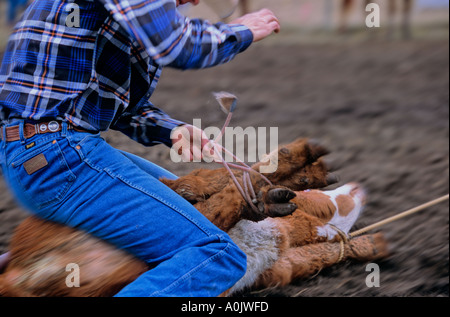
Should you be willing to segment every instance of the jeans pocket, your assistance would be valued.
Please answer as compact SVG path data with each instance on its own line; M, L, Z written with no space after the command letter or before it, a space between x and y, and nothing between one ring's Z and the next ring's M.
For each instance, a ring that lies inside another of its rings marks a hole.
M27 200L24 203L38 209L43 208L61 201L70 188L76 178L74 174L71 170L57 141L53 140L46 143L41 144L29 152L27 151L15 158L11 165L11 180L19 195Z

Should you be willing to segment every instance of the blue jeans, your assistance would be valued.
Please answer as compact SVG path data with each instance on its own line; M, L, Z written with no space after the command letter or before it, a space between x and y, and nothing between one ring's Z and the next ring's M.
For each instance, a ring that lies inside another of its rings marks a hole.
M61 132L37 135L29 139L12 142L0 141L0 159L4 177L18 200L24 207L39 217L86 231L123 249L127 250L153 267L119 292L117 296L145 297L150 296L195 296L202 297L219 295L231 287L244 275L246 268L246 256L227 235L212 224L189 203L159 181L159 177L176 178L173 174L141 158L111 147L98 135L68 130L65 123Z

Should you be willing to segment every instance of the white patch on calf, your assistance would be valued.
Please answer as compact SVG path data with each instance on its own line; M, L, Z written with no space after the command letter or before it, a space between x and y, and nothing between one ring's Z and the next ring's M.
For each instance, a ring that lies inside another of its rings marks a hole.
M273 220L269 218L259 222L254 222L247 220L242 220L235 225L228 233L231 238L247 256L247 270L245 274L230 290L230 295L253 285L261 274L272 267L279 257L279 247L280 233Z
M350 192L355 188L356 184L346 184L334 190L330 191L324 191L323 193L330 197L331 202L335 205L336 209L332 219L328 223L333 225L340 229L346 234L349 232L358 218L363 208L364 203L365 195L364 191L360 188L357 193L353 196L353 201L355 205L353 209L345 216L341 216L339 213L339 207L335 199L340 195L350 195ZM330 240L334 238L338 234L337 231L327 224L317 228L317 234L320 236L326 237Z
M332 240L338 233L337 231L327 224L323 226L317 227L317 235L322 237L326 237L328 240Z

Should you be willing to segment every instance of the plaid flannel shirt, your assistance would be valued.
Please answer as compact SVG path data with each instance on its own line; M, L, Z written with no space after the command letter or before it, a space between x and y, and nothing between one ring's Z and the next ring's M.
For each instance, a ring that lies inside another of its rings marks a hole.
M105 131L109 128L119 130L144 145L164 144L171 145L170 134L173 128L184 123L173 119L149 101L158 81L163 66L185 69L204 68L227 62L250 45L253 39L251 31L243 25L212 24L203 20L186 18L176 10L176 0L36 0L27 9L22 19L15 27L8 43L0 71L0 126L18 118L34 122L54 119L67 121L86 130ZM67 26L75 4L79 10L79 26Z

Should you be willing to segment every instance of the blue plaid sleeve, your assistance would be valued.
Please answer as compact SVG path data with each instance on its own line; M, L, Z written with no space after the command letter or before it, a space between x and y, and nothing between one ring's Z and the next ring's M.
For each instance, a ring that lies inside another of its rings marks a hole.
M180 14L176 8L176 0L101 0L105 7L117 22L121 24L138 43L147 50L148 54L161 66L169 66L182 69L205 68L230 61L237 54L245 50L253 42L253 34L248 28L242 25L230 25L222 23L212 24L206 20L190 19Z
M172 146L171 135L172 130L176 127L185 124L184 122L173 119L168 115L149 102L147 102L144 106L134 108L133 112L124 111L111 128L120 131L136 141L146 146L151 146L159 144L164 144L170 147Z

